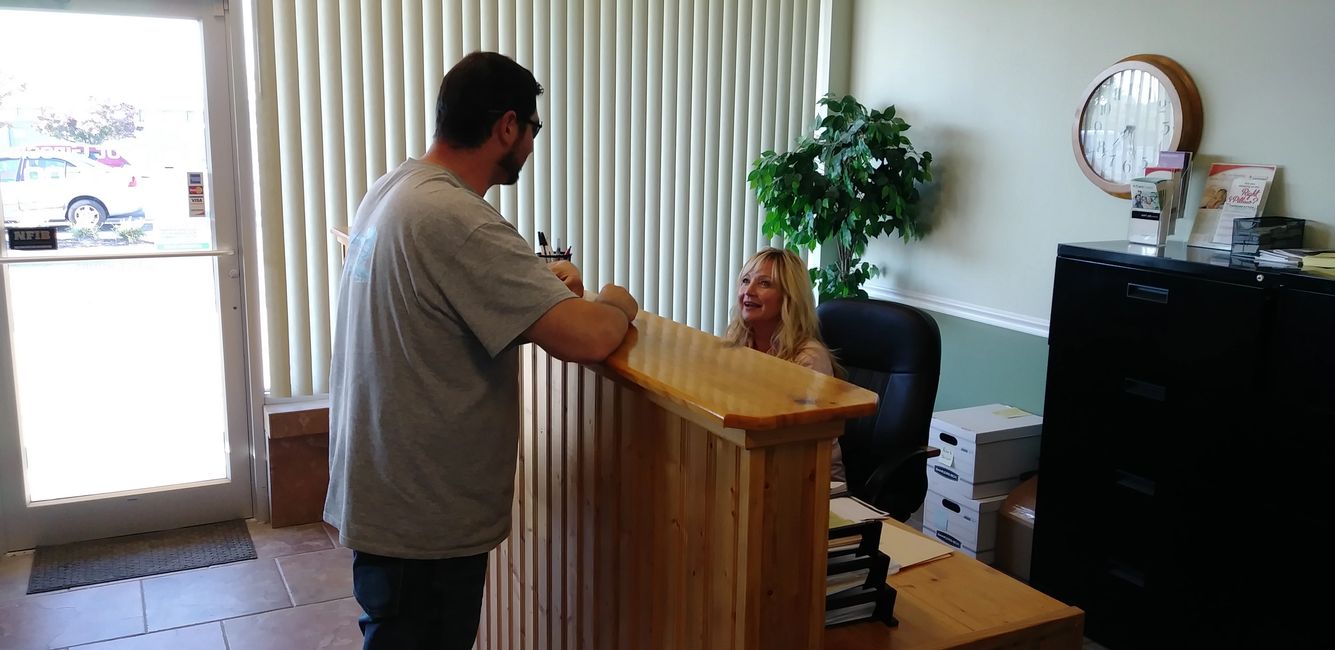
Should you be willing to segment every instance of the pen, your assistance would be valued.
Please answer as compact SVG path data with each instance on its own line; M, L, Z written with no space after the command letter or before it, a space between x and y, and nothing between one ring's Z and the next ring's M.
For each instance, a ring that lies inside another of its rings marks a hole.
M546 237L543 232L539 231L537 234L540 247L542 255L549 255L550 251Z

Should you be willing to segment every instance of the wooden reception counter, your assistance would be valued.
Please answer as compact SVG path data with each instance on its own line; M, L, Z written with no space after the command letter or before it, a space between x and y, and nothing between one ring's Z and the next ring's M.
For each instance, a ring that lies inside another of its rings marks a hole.
M623 346L600 367L559 362L531 344L522 350L523 421L511 538L492 553L478 648L734 649L808 649L822 646L830 441L842 432L845 419L871 414L877 406L875 394L642 311Z

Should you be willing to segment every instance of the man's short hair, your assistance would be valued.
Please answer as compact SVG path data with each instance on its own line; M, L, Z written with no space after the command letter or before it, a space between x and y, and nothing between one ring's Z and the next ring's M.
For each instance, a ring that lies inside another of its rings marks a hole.
M508 111L514 111L520 119L521 127L536 111L537 99L544 91L531 72L507 56L492 52L473 52L454 65L444 77L438 95L436 110L436 128L435 137L456 148L476 148L486 141L497 119Z

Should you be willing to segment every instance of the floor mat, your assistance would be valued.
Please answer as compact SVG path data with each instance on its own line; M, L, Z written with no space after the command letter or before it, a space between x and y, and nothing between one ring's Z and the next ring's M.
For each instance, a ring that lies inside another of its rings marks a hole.
M37 548L34 555L27 593L32 594L254 559L257 555L247 527L243 519L199 526Z

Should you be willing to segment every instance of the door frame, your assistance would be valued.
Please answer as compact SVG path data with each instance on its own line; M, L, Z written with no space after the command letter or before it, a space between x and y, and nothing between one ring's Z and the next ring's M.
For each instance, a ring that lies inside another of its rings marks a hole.
M225 409L231 457L226 502L208 510L182 490L159 490L127 496L92 498L72 504L73 519L87 521L79 504L87 504L89 509L105 508L108 500L144 501L118 528L99 521L102 536L267 514L267 473L258 405L263 403L258 309L258 273L245 271L259 268L255 247L254 202L244 24L238 11L225 0L0 0L0 9L35 9L62 12L192 19L200 21L204 61L206 116L210 170L215 190L212 194L216 253L217 290L224 341L224 384L229 390ZM14 525L14 513L4 509L24 502L24 495L9 494L0 483L0 552L34 547L37 534ZM0 473L22 472L22 446L17 436L0 436ZM10 344L0 346L0 366L10 369L0 373L0 392L16 395ZM88 536L71 531L87 523L55 527L44 533L41 543L55 543ZM17 427L16 400L7 397L0 401L0 424ZM0 301L0 322L9 327L7 299ZM230 251L216 244L231 242ZM237 454L244 454L244 462L238 462ZM234 448L244 440L244 449Z

